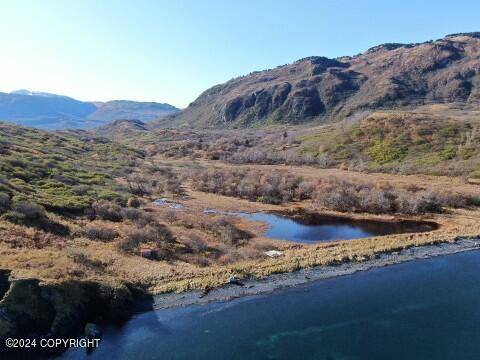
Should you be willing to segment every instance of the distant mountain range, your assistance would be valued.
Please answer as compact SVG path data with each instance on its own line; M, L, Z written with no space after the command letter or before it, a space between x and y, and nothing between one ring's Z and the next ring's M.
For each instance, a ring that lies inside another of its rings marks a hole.
M84 102L65 96L41 92L34 92L27 90L19 90L9 93L0 93L0 121L12 122L21 125L35 127L48 130L69 129L89 129L104 125L117 119L140 120L146 122L180 112L178 108L165 103L141 102L119 100L104 102Z
M458 103L464 106L478 106L480 102L480 32L447 35L444 39L417 44L404 44L390 43L377 46L357 55L332 59L316 56L305 58L290 64L263 71L257 71L215 86L205 91L183 111L173 117L172 121L158 121L157 126L185 126L201 128L238 127L250 127L284 123L288 124L321 123L351 118L380 109L392 109L407 108L428 103Z
M215 86L205 91L183 111L168 104L127 101L83 102L65 96L21 90L10 93L0 93L0 120L51 130L71 128L88 129L108 124L115 120L136 120L150 123L148 128L163 127L227 128L258 127L281 124L315 124L364 118L376 110L408 110L426 104L454 104L467 109L480 109L480 32L448 35L442 39L416 44L389 43L376 46L360 54L332 59L316 56L301 59L293 63L262 71L256 71Z

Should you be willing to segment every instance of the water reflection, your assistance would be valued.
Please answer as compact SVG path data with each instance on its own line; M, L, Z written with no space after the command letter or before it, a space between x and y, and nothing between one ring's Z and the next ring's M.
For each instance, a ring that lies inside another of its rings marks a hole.
M295 218L269 213L259 213L236 213L235 215L242 217L249 220L260 221L267 224L268 228L263 236L270 238L286 240L305 243L310 243L320 241L329 241L343 239L345 240L391 234L407 233L431 231L436 228L436 224L429 222L403 221L391 222L368 220L355 220L347 218L328 216L313 213L303 214L301 218Z

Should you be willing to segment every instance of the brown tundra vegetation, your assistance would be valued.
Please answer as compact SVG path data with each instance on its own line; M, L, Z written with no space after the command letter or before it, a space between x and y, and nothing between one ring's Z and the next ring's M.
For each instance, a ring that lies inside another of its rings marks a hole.
M362 182L353 182L335 177L329 177L316 180L305 180L301 177L280 171L263 172L256 170L215 169L197 172L193 178L193 188L200 191L247 199L251 201L263 202L273 204L280 204L292 201L300 201L310 199L317 208L345 212L360 212L376 214L398 214L415 215L427 213L441 213L445 207L464 208L480 205L480 197L450 192L444 193L413 187L402 189L396 189L390 184L377 184Z

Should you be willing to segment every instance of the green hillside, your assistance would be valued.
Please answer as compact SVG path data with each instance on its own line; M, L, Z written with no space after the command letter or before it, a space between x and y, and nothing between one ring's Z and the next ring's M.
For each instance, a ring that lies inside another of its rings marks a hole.
M69 133L49 133L39 130L0 123L0 192L8 194L15 201L28 200L44 206L48 210L58 212L75 212L82 211L96 198L111 198L120 195L121 189L113 181L114 177L125 167L128 162L142 156L142 153L111 142Z
M419 173L439 175L453 175L480 178L480 116L477 111L460 111L443 106L424 108L410 112L377 112L356 124L329 127L299 138L301 144L299 153L315 156L328 156L343 166L357 170L407 173Z

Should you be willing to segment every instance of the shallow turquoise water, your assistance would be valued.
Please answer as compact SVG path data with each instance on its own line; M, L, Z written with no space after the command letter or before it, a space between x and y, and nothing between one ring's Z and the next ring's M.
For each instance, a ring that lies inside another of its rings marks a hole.
M249 297L229 302L220 302L207 305L149 312L137 315L123 327L106 329L100 347L87 357L83 351L69 351L62 357L72 359L258 359L450 359L480 359L480 252L470 252L402 264L323 281L262 296Z

